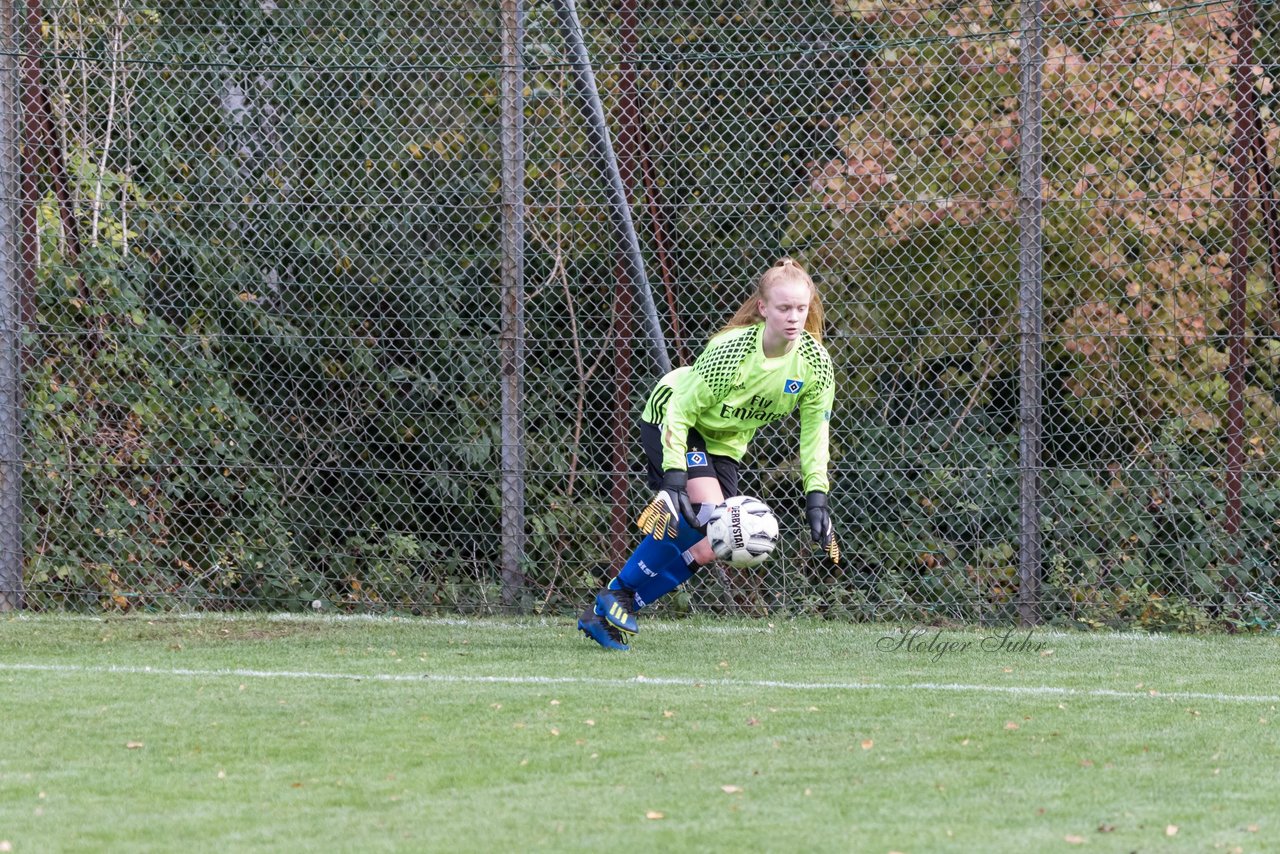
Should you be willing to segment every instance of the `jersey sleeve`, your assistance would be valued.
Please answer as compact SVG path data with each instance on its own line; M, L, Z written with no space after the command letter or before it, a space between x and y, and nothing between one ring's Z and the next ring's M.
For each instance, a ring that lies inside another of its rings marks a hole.
M805 492L816 491L827 493L830 487L828 476L830 421L835 394L834 372L829 355L821 344L811 338L806 338L802 354L812 377L805 387L799 402L800 429L800 458Z
M678 378L667 406L662 426L663 470L686 469L685 455L689 429L695 425L700 414L725 398L733 387L744 359L753 351L759 331L755 326L736 334L728 334L712 339L688 372Z
M690 367L679 367L665 374L653 388L642 410L641 419L651 424L660 425L664 422L667 406L676 386L682 377L690 371Z

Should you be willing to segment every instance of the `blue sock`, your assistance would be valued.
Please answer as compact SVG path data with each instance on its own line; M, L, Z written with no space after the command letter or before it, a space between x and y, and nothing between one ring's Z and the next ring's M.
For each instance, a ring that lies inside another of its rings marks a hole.
M681 560L681 547L671 540L656 540L650 535L642 539L616 576L609 584L609 588L616 589L623 587L632 590L637 590L648 581L657 577L663 568L672 560Z
M674 590L692 576L694 566L687 552L679 554L662 567L654 578L646 578L644 582L634 590L634 596L637 607L642 608L655 602L660 598Z
M705 534L681 519L676 540L657 540L648 535L639 543L631 556L608 586L612 589L626 588L634 591L637 605L642 608L674 590L690 578L696 565L691 554L692 547L705 538Z
M682 552L689 551L692 547L705 538L706 534L691 526L688 522L681 518L679 522L678 534L676 540L676 544Z

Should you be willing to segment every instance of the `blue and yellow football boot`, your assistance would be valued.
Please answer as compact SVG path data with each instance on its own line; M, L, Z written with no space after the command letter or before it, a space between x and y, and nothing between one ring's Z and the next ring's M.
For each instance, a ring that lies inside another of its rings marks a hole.
M635 616L637 609L634 590L621 586L615 578L609 586L599 591L595 600L595 613L616 629L627 635L635 635L638 631L638 623Z
M589 604L578 619L577 627L589 638L595 641L603 648L627 651L630 646L623 640L624 636L621 631L606 621L595 612L595 604Z

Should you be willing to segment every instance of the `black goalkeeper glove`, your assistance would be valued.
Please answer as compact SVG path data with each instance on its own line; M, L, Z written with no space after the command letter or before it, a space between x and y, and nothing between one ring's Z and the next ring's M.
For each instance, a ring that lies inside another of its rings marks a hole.
M678 535L680 517L696 529L701 527L688 495L687 488L688 473L683 470L668 470L664 473L660 489L641 513L637 521L639 529L659 540L667 538L675 539Z
M820 491L809 491L806 496L806 518L810 528L812 541L820 547L832 564L838 565L840 559L839 548L835 538L829 510L827 506L827 494Z

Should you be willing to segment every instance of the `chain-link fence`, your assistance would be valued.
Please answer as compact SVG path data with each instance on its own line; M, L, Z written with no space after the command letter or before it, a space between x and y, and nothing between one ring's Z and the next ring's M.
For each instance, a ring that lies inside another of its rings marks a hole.
M1182 628L1273 625L1280 619L1280 326L1275 293L1280 241L1276 186L1277 4L1255 0L1174 5L1129 0L664 2L376 2L27 0L8 4L0 164L4 182L0 584L6 606L87 609L311 608L425 613L570 610L628 554L643 493L636 414L664 359L686 364L779 254L795 255L814 273L827 309L827 344L837 367L832 503L846 561L835 575L808 551L793 423L766 427L750 451L743 487L774 505L784 542L758 573L710 567L665 607L898 619L1047 620Z

